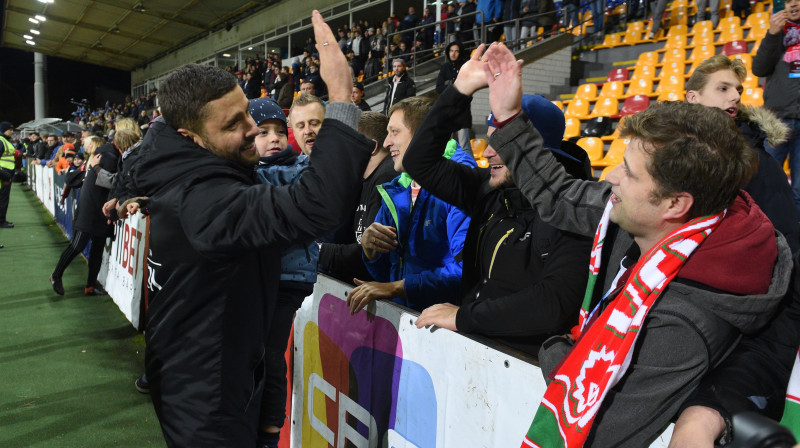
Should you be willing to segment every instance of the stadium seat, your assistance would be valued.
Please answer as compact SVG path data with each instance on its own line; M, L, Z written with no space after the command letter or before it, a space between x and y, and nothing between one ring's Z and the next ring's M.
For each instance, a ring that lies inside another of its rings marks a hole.
M598 100L602 98L616 98L614 99L624 98L624 91L625 87L623 81L612 81L610 82L605 82L598 96Z
M745 66L749 72L752 66L752 62L753 56L747 53L739 53L731 56L729 56L729 58L734 59L738 59L742 61L742 62Z
M753 42L764 38L769 30L769 23L758 23L751 27L747 36L746 41Z
M602 159L604 155L604 145L603 141L599 138L595 137L585 137L577 140L577 145L586 151L587 154L592 165L594 166L594 164Z
M752 7L751 9L753 13L766 12L768 11L767 1L757 1Z
M489 162L487 159L480 157L482 158L477 159L476 161L479 168L488 168L489 166Z
M622 45L635 45L642 42L642 36L644 32L644 26L642 21L638 21L636 22L632 22L628 24L625 32L622 38Z
M645 95L633 95L626 98L621 109L620 114L622 117L630 115L643 111L649 107L650 101L649 96Z
M663 65L661 71L655 79L662 79L669 76L676 75L683 76L685 73L685 65L683 61L672 61Z
M742 53L747 53L747 43L742 40L737 40L724 43L721 53L725 55L730 57L730 56Z
M589 118L589 102L581 98L577 98L570 101L564 113L565 117L572 117L584 120Z
M678 27L682 27L687 28L688 21L689 15L689 8L683 6L678 7L673 7L669 12L668 19L670 31L674 28Z
M770 13L761 11L763 12L752 12L746 19L744 23L743 28L751 28L759 24L769 24Z
M711 44L707 44L695 46L690 55L686 60L688 62L701 62L715 55L716 53L716 49L712 42Z
M677 49L685 49L687 45L687 38L686 34L677 34L668 36L666 41L664 45L664 50Z
M606 177L609 172L611 172L615 167L616 169L616 165L614 166L608 166L603 169L601 173L601 175L598 179L598 181L602 181L605 180Z
M625 150L630 142L630 138L623 139L615 139L611 144L609 149L603 158L596 162L592 163L592 166L600 167L615 166L623 162L623 158L625 153Z
M594 101L597 96L597 85L593 83L586 83L579 86L575 94L574 99L583 99L589 101Z
M564 106L562 101L557 100L553 100L552 103L556 106L563 112L564 110Z
M611 34L606 34L602 44L595 46L594 49L613 48L622 44L622 33L613 33Z
M655 51L650 51L642 53L638 56L637 62L634 68L638 68L641 66L646 66L648 65L653 66L658 64L659 58L659 54Z
M643 66L635 68L632 76L630 81L634 81L644 79L652 81L655 77L656 71L656 65L643 65Z
M653 95L653 79L641 78L631 81L627 93L628 96L635 95Z
M704 32L709 31L713 33L713 22L710 20L706 20L695 23L692 29L691 36L695 38L700 34Z
M607 117L614 118L618 117L619 111L619 104L617 98L610 98L598 98L590 116L591 118L598 117Z
M627 81L630 74L628 68L617 68L611 70L608 75L606 82L619 81Z
M472 150L473 155L476 160L483 157L483 153L488 145L487 141L484 139L471 139L470 142Z
M581 123L579 119L572 117L566 117L565 122L565 130L564 139L566 140L577 137L581 136Z
M664 58L662 60L662 66L671 62L685 62L686 58L686 48L676 48L674 49L667 49L664 54Z
M717 42L723 44L729 42L741 40L744 38L744 32L740 25L730 24L724 28L720 31L720 35Z
M763 39L759 39L755 41L753 47L750 51L749 54L755 56L759 47L760 47L762 40Z
M741 98L741 104L749 106L759 107L763 106L764 101L763 98L763 90L759 87L751 87L744 89Z
M605 116L591 118L586 124L585 128L581 131L581 136L586 137L597 137L602 138L612 133L612 119Z
M718 23L716 30L721 32L724 29L732 25L737 26L741 28L741 18L733 16L735 17L729 17L721 18ZM725 6L730 6L731 3L730 0L722 0L720 3L720 10L724 9Z
M685 93L682 91L668 91L660 93L657 99L658 102L673 101L685 101Z
M759 78L752 74L752 71L750 70L750 66L748 66L747 74L745 79L742 84L744 89L756 87L759 87Z
M684 92L685 79L683 75L672 75L661 78L659 81L655 91L656 94L660 95L672 92Z

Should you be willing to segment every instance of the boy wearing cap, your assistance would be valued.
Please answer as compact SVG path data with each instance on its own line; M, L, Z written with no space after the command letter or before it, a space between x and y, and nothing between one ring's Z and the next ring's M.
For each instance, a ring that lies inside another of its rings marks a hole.
M300 306L304 298L311 294L317 275L316 268L319 255L319 246L315 241L307 245L297 244L281 248L281 270L277 301L265 347L265 361L266 381L262 396L259 433L259 446L277 446L281 428L285 422L286 380L287 367L284 356L295 312ZM298 155L288 143L288 129L286 115L274 100L265 97L250 100L249 111L260 131L255 138L255 146L259 156L256 172L258 182L277 186L293 184L309 164L309 156L305 154Z

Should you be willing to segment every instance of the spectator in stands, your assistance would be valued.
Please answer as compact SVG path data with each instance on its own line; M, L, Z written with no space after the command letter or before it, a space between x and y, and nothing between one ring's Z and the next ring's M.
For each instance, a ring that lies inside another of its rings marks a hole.
M375 56L382 53L375 50L370 50L368 58L364 68L364 82L370 82L376 80L378 75L381 70L381 64L380 57Z
M472 48L477 45L480 41L479 27L476 26L477 21L476 17L482 17L480 14L474 15L477 9L477 5L475 0L458 0L459 7L457 12L458 20L457 18L458 28L458 38L466 48Z
M748 71L740 59L733 59L721 54L703 61L695 70L686 84L686 102L718 108L735 118L740 130L758 155L758 168L753 177L742 189L748 192L777 229L784 235L793 253L797 253L800 248L800 228L797 210L793 205L792 193L782 168L764 149L765 141L774 147L786 141L790 131L776 116L766 109L745 106L740 103L743 82Z
M326 106L318 97L307 94L302 94L295 99L290 110L289 118L294 136L302 153L307 155L311 154L312 148L315 142L326 114L325 112Z
M788 0L784 10L771 15L769 23L770 27L753 60L752 71L755 76L768 78L764 88L764 107L775 113L791 130L788 140L782 144L774 146L767 142L766 149L782 166L788 155L792 189L795 203L800 211L800 106L800 43L800 0Z
M418 328L431 324L455 331L482 334L536 357L542 343L547 337L568 332L575 324L587 275L586 265L589 260L591 239L555 229L544 223L516 186L503 162L490 145L483 154L489 161L492 170L474 170L441 158L438 153L469 112L473 87L469 82L471 78L479 79L478 87L485 83L479 49L474 58L465 64L454 85L445 91L422 122L418 134L403 158L404 168L426 189L439 198L464 210L471 218L462 256L464 263L459 300L432 306L424 310L415 323ZM544 136L544 143L575 178L589 179L589 167L562 149L562 139L565 125L563 113L543 96L523 95L523 109ZM490 117L489 136L496 130ZM582 154L588 166L588 157Z
M401 41L398 45L398 50L397 57L402 59L405 65L409 65L412 59L411 51L410 53L408 46L405 41Z
M564 20L564 23L567 28L571 28L575 27L580 26L580 20L578 14L578 10L580 6L579 0L563 0L562 5L565 9L566 16ZM629 0L633 3L636 3L638 8L639 0Z
M419 23L419 26L428 25L428 26L417 32L418 40L422 37L423 49L429 49L433 48L434 42L434 35L437 28L433 25L436 21L435 15L431 12L431 8L426 6L424 10L423 16Z
M361 28L356 27L354 31L355 36L353 39L352 46L351 50L352 50L355 57L359 62L362 67L365 61L366 61L370 46L368 38L363 36ZM355 72L356 76L358 75L358 72Z
M520 24L514 21L520 17L521 9L520 0L502 0L502 14L501 18L502 22L508 22L503 24L503 31L505 38L506 45L509 45L513 46L518 44L517 41L518 37L517 28Z
M448 44L444 52L445 62L441 65L437 79L436 86L436 92L441 95L455 80L461 67L465 62L463 46L460 42L456 41Z
M242 88L247 98L250 99L258 98L260 95L260 85L254 77L252 73L246 72L244 75L245 82Z
M301 94L315 95L316 91L314 84L314 83L306 79L303 79L300 85L300 90L299 90Z
M596 41L601 43L604 34L605 14L605 0L590 0L589 5L592 13L593 33ZM661 15L656 16L655 12L653 17L655 22L654 29L658 27L656 18L657 16L660 21ZM661 2L666 0L657 0ZM663 15L663 9L661 13Z
M503 46L493 45L486 54L490 103L498 128L489 141L511 172L514 180L545 221L558 228L587 236L595 234L589 281L578 325L571 335L548 339L538 357L546 380L553 378L527 436L531 444L548 437L566 438L569 446L647 446L668 423L708 368L724 359L742 332L751 332L764 325L787 291L792 269L791 250L757 206L739 189L755 170L756 157L731 120L721 110L679 102L657 103L645 111L627 118L621 136L631 138L623 162L601 183L571 179L542 145L542 138L520 111L521 70L513 53ZM576 423L567 429L557 424L553 411ZM601 362L601 368L587 369L590 358Z
M60 198L59 203L64 206L67 197L69 197L72 189L81 189L85 174L84 157L82 153L78 153L74 156L72 165L66 169L64 183L65 185Z
M447 21L444 25L444 29L445 37L442 42L450 44L449 43L453 42L456 38L457 24L456 18L457 14L456 9L456 2L453 0L448 3L446 9L442 13L442 20L449 19L454 19Z
M71 144L68 143L64 145L64 150L63 157L61 157L55 167L55 170L57 174L61 175L65 174L68 169L73 166L74 158L76 154L75 147Z
M27 157L36 158L41 153L43 154L46 150L46 145L38 132L33 132L28 136L29 144L27 150Z
M378 187L383 201L374 222L364 231L361 240L364 261L375 282L353 279L357 287L347 296L347 302L353 315L376 299L389 299L418 311L434 304L457 299L462 273L462 264L460 260L469 221L464 212L434 196L414 181L404 172L403 159L407 148L432 104L431 98L412 97L395 104L389 111L388 134L383 145L389 150L394 162L395 171L402 174L390 182ZM474 168L476 164L472 156L450 147L440 149L447 157Z
M386 44L386 38L383 32L383 28L377 28L374 35L370 37L370 49L372 52L371 58L377 55L381 55L385 52Z
M82 252L91 241L91 246L88 259L89 269L84 294L88 296L97 296L107 294L97 283L97 278L101 266L103 249L107 238L113 235L113 227L102 212L102 208L107 199L109 188L103 187L97 184L97 174L93 169L86 173L79 199L76 215L73 222L73 237L68 247L63 251L55 269L49 279L55 292L60 295L64 295L65 291L62 282L62 275L74 258ZM138 141L140 137L134 132L127 129L120 131L115 142L106 144L97 149L97 153L102 156L99 160L101 168L110 173L116 173L119 156ZM94 158L90 160L89 169L96 160Z
M43 166L56 155L58 146L59 146L58 141L55 135L47 135L45 139L46 145L43 152L37 154L35 162Z
M187 65L176 70L160 83L160 101L166 124L143 148L138 162L131 174L139 193L149 197L151 215L150 252L150 304L147 322L147 373L154 405L169 446L256 446L264 378L264 334L275 305L280 269L276 247L319 237L344 220L374 143L354 131L360 111L348 102L352 83L344 56L333 43L335 38L316 10L312 18L331 97L320 138L321 149L313 153L309 167L297 183L289 186L253 185L253 166L258 159L253 142L259 131L248 112L248 103L232 76L215 67Z
M282 71L276 76L276 80L274 85L275 91L275 98L279 105L284 109L290 109L294 96L294 86L292 78L289 74Z
M651 0L651 3L655 3L652 17L653 23L651 31L647 35L647 40L652 40L658 37L658 31L663 25L662 19L666 8L667 0ZM719 0L711 0L711 10L713 25L715 29L718 21L718 16ZM709 0L698 0L697 5L698 6L697 21L703 20L704 12L706 4Z
M351 70L353 74L353 80L356 81L359 76L363 74L363 65L359 58L356 57L352 50L347 50L346 57L350 66Z
M417 26L419 20L415 13L415 9L412 5L408 9L408 14L401 20L399 24L398 31L404 31L408 30ZM402 40L406 45L407 47L411 47L414 40L414 32L409 31L401 34Z
M482 12L482 14L478 14L475 20L476 28L482 27L486 27L486 38L487 42L494 42L500 39L500 37L503 31L502 27L492 26L495 24L500 22L502 17L502 0L477 0L476 11ZM478 40L476 36L476 41Z
M521 49L525 47L526 43L529 38L537 36L538 17L536 17L537 11L537 0L522 0L519 2L520 12L519 16L521 19L519 23L520 27L520 39L519 48Z
M382 202L378 186L390 181L398 175L394 170L394 165L388 149L382 146L387 134L388 117L379 112L364 112L359 122L359 132L374 141L375 145L361 183L361 196L355 210L352 222L347 224L343 232L330 242L323 243L320 249L319 266L321 271L332 275L343 281L352 282L355 277L364 280L373 280L362 259L361 239L364 232L374 221Z
M261 405L258 447L277 447L281 429L286 419L286 379L287 367L285 359L286 348L295 312L300 307L304 298L311 294L317 276L316 267L320 249L316 241L309 244L295 244L281 248L280 279L278 285L277 300L269 331L265 340L265 383ZM259 183L277 186L290 185L297 182L302 172L308 167L309 157L305 154L297 155L288 145L288 129L286 117L278 104L268 97L250 100L249 111L260 131L254 142L260 159L256 167L256 175Z
M364 91L364 85L360 82L354 82L351 95L352 102L357 106L363 111L372 111L368 103L363 99Z
M392 62L394 76L387 79L386 92L384 102L384 107L383 111L385 115L389 116L389 111L393 105L398 103L404 99L412 97L416 95L416 86L414 81L406 71L406 64L402 58L395 58Z
M314 94L320 97L326 96L326 89L325 84L319 72L319 65L313 61L309 66L309 74L304 78L304 82L312 82L314 85Z
M716 28L719 22L719 16L720 0L697 0L697 12L695 18L695 22L698 22L710 19L714 28ZM665 9L666 8L660 6L663 0L659 0L659 4L654 13L660 11L662 15ZM708 14L706 8L708 5ZM661 14L657 17L661 18Z
M0 228L13 228L14 224L6 220L12 182L15 171L15 157L18 153L11 142L11 137L14 130L13 126L9 121L0 122Z

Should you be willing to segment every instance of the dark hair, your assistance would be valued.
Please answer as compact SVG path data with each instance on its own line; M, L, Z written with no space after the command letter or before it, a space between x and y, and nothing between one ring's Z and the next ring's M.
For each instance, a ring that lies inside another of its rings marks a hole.
M198 133L202 133L203 121L208 115L207 104L223 96L238 87L236 77L223 69L211 66L192 64L187 64L173 71L160 85L159 100L162 114L166 123L176 129L183 128Z
M429 97L417 96L405 99L393 105L388 112L388 118L396 111L402 111L404 114L404 125L414 134L435 101Z
M366 112L362 112L358 125L358 131L367 137L377 142L379 147L383 149L383 143L388 133L387 129L388 121L388 117L379 112L371 111Z
M682 102L659 102L644 111L629 117L625 120L620 136L641 139L644 150L652 157L646 169L654 179L656 187L651 200L655 201L683 191L691 194L695 200L690 213L690 219L720 212L732 204L742 186L748 182L757 168L757 156L744 139L734 121L720 109Z

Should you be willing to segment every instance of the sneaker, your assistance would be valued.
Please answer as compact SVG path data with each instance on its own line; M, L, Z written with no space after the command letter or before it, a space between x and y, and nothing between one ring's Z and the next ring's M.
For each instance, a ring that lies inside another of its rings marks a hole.
M139 378L136 379L134 385L137 391L143 394L150 394L150 385L146 378L146 374L142 374Z
M63 296L65 292L63 287L61 278L57 277L53 277L52 274L49 278L49 279L52 285L54 291L58 294Z
M10 222L6 221L2 221L1 223L0 221L0 228L14 228L14 224Z
M105 290L98 286L94 287L86 287L83 293L87 296L98 296L107 295L107 293Z

